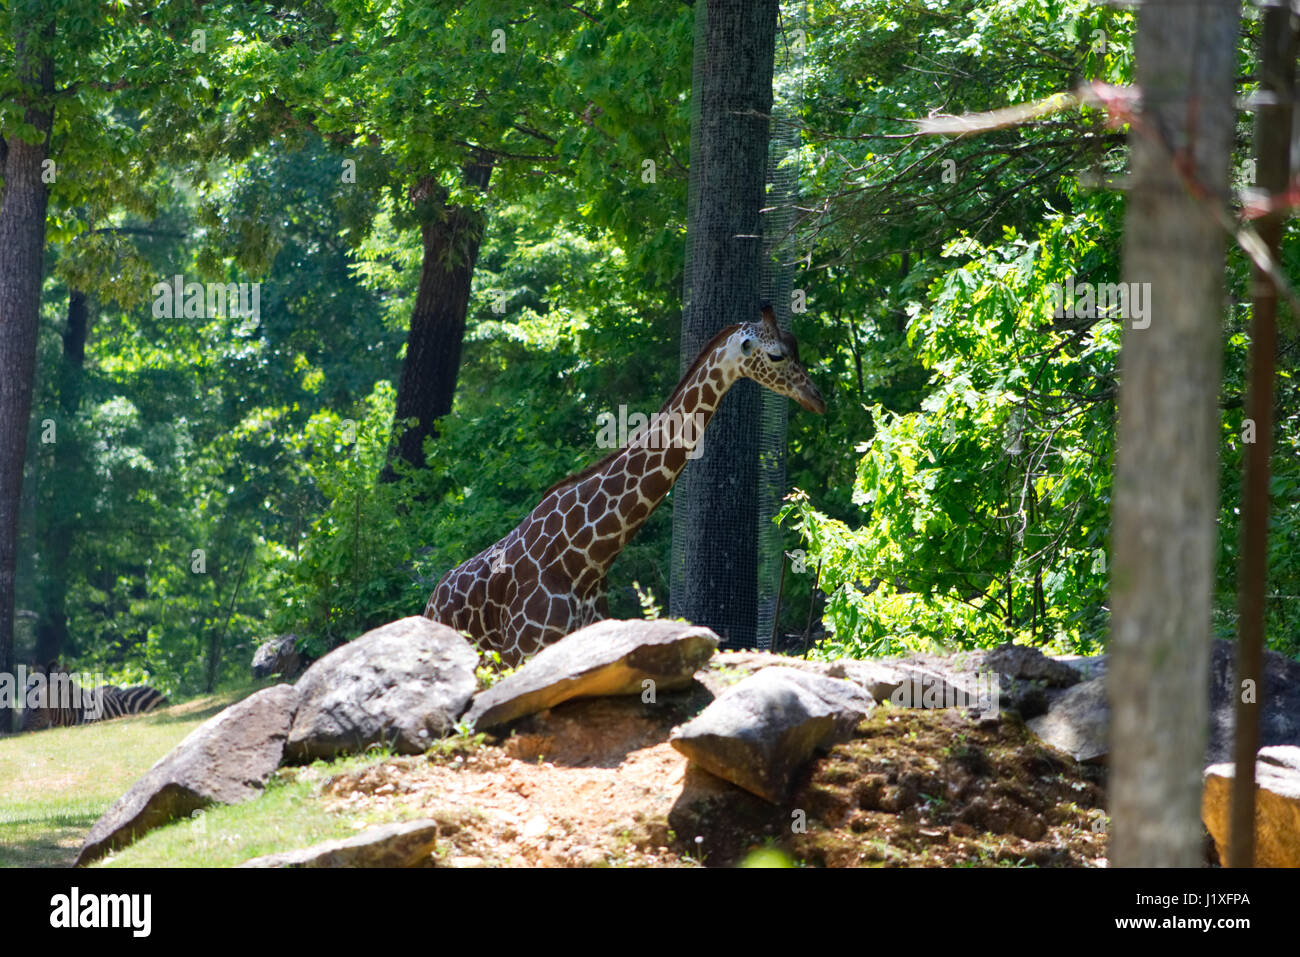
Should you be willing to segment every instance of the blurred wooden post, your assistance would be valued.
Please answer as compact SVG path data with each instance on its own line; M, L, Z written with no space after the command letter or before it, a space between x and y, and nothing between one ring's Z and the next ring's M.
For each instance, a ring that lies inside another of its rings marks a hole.
M1277 311L1278 293L1271 279L1256 266L1252 271L1253 311L1246 410L1255 427L1255 441L1244 448L1241 555L1239 564L1235 760L1228 866L1251 867L1254 859L1255 761L1260 739L1259 704L1265 691L1262 663L1267 596L1269 487L1272 444ZM1296 48L1289 7L1272 6L1262 10L1259 98L1256 108L1256 172L1259 189L1270 202L1285 193L1288 186ZM1271 209L1257 223L1257 230L1276 261L1285 213ZM1254 685L1250 695L1245 690L1247 681Z

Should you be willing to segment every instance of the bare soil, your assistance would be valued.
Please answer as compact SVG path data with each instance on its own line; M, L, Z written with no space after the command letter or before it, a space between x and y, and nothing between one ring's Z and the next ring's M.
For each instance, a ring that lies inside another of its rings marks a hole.
M424 756L395 758L324 781L321 795L332 811L364 815L368 812L435 818L445 825L434 866L734 866L756 851L771 859L807 866L1105 866L1104 774L1040 743L1011 712L985 723L959 710L907 710L881 706L858 726L854 737L808 765L785 806L775 806L692 766L667 741L671 729L702 709L713 695L699 683L689 692L661 695L658 703L606 698L571 701L517 723L505 736L483 739L453 739Z

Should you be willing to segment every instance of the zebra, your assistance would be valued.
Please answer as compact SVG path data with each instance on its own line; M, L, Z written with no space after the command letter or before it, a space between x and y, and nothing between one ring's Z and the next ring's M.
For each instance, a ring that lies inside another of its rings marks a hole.
M52 727L71 726L151 711L168 704L167 698L155 688L141 685L125 687L106 685L87 690L80 687L66 671L52 663L44 667L34 666L27 682L21 731L34 731Z

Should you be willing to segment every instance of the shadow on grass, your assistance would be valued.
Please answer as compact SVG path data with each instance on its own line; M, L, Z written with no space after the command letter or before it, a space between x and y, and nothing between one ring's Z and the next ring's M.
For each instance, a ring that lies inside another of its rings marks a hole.
M39 868L58 867L71 867L87 832L99 817L98 813L88 811L71 813L33 813L0 819L0 868L21 867Z
M212 695L220 699L198 708L184 706L190 702L179 702L160 712L147 714L143 720L149 724L167 724L180 722L205 721L229 707L267 687L273 686L274 682L249 685L218 692Z
M201 722L206 720L226 709L230 703L217 703L201 709L179 713L165 712L147 715L142 719L142 723L153 725L162 725L183 722L191 723L197 720Z
M125 719L134 719L148 725L164 725L182 722L203 722L241 700L263 689L263 685L243 687L225 692L219 692L214 696L220 699L199 707L186 707L190 701L174 702L155 712L148 712L142 715L125 715ZM0 733L0 741L36 734L57 729L51 728L43 728L35 732L17 730L9 734ZM91 725L98 726L102 724L123 719L111 718L106 721L87 722L87 726Z

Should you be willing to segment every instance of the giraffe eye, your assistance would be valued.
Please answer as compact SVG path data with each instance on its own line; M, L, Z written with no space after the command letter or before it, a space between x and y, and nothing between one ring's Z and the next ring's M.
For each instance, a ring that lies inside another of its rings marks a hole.
M771 353L767 353L770 360L774 363L779 363L784 361L787 357L786 355L777 353Z

